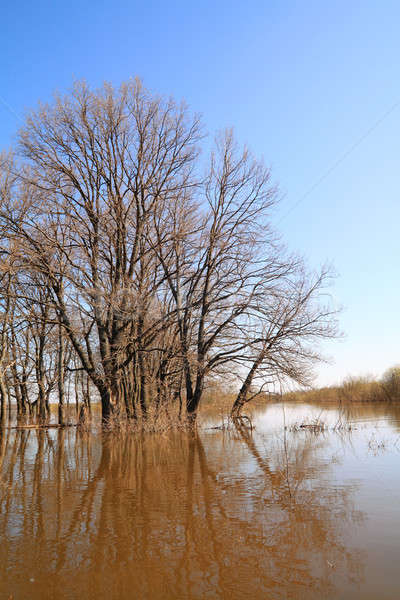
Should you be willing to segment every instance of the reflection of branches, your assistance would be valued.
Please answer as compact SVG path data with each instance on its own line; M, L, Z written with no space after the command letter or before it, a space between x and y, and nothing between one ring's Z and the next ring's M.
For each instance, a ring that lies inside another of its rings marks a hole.
M246 428L237 428L237 432L267 480L271 489L274 506L279 506L287 517L287 523L280 523L281 533L280 537L282 545L303 543L304 549L316 544L322 552L326 547L330 556L336 555L335 563L345 559L349 565L355 567L354 558L342 544L335 528L340 522L335 523L335 518L340 516L341 524L347 518L357 518L357 513L346 514L347 493L342 489L341 496L337 491L318 488L313 490L307 483L312 472L321 466L315 465L310 469L310 460L316 462L311 453L314 446L309 439L304 441L304 445L296 449L293 459L289 456L288 440L284 437L281 456L283 460L277 468L272 469L267 460L263 458L256 445L253 437ZM309 540L302 534L305 524L312 524ZM300 533L302 539L296 540L295 536ZM291 479L289 475L289 465L291 465Z
M68 582L68 596L123 598L135 595L142 598L256 597L261 596L275 598L312 596L332 587L329 573L323 572L328 560L337 568L350 566L352 573L358 569L358 556L342 546L340 525L351 518L346 495L310 489L308 477L318 469L310 440L292 450L287 439L286 451L280 446L260 451L257 437L247 428L239 428L234 436L214 434L203 440L196 434L177 433L162 437L103 434L98 436L67 430L52 432L10 432L8 440L0 439L0 458L9 488L5 494L0 490L1 516L0 593L5 590L16 568L34 573L39 595L46 597L49 579L57 584L62 599L63 582ZM240 464L249 454L257 471L240 473ZM13 591L23 597L26 591L22 584ZM316 554L322 560L318 567Z

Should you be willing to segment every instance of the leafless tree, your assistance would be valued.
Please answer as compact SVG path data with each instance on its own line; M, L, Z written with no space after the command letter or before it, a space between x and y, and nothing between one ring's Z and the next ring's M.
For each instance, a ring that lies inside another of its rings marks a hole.
M248 392L256 378L284 375L300 380L300 371L318 357L310 345L316 338L334 336L333 312L319 304L316 297L327 276L324 271L316 282L307 278L300 260L292 257L278 244L270 226L270 217L278 196L269 170L246 149L239 149L230 130L217 137L205 173L199 158L202 127L198 117L191 115L185 106L151 95L137 79L116 89L108 85L94 92L84 83L77 83L69 95L56 97L53 103L31 113L20 133L16 158L4 156L0 218L5 256L13 247L14 291L3 296L13 300L25 325L19 332L14 319L10 319L12 388L18 404L26 407L28 365L22 358L21 345L24 339L34 353L34 383L38 392L39 417L46 418L50 397L57 389L60 424L64 424L65 383L72 380L77 400L88 406L92 385L101 399L103 420L124 413L129 418L146 418L150 405L157 411L175 401L194 422L208 378L236 369L244 381L233 411L237 412L249 397ZM9 360L5 343L3 362Z
M321 340L336 337L339 333L336 318L338 311L326 297L326 288L332 277L332 270L328 267L323 267L318 274L306 273L297 260L293 262L285 277L280 278L279 282L272 290L258 298L254 307L250 306L249 317L242 335L250 341L243 356L238 358L244 373L241 386L230 413L235 417L239 416L242 407L261 392L268 386L273 390L279 389L283 382L289 381L304 385L310 384L312 380L312 366L323 359L317 343Z

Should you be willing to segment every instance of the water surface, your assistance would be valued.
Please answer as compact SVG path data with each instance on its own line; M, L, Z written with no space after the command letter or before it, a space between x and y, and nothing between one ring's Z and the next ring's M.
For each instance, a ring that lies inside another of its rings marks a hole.
M400 406L354 406L346 418L334 407L294 405L270 405L255 412L253 432L243 428L227 432L204 427L197 436L182 432L159 435L116 435L99 431L90 433L73 430L25 431L6 430L0 438L0 598L28 599L148 599L258 598L269 599L398 599L400 595ZM329 428L321 433L292 426L320 418Z

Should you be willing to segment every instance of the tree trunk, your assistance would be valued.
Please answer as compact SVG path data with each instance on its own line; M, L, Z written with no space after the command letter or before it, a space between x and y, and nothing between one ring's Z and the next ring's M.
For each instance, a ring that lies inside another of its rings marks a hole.
M254 362L246 378L243 383L232 407L231 411L231 415L233 418L238 417L242 408L244 404L248 401L247 396L250 390L253 379L264 357L263 351L257 358Z
M65 394L64 387L65 383L64 378L64 364L65 360L64 345L64 341L62 333L62 327L59 323L58 330L58 340L59 344L58 353L58 412L58 422L61 426L65 424L64 419L64 400Z
M3 426L5 422L6 416L6 407L7 391L5 383L3 377L1 377L0 380L0 426Z

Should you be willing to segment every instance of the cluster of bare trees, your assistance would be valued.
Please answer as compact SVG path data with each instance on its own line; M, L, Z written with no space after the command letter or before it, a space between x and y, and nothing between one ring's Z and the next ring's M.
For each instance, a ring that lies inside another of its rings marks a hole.
M34 409L45 419L52 398L59 402L59 422L63 423L65 398L71 395L87 407L92 396L100 398L104 420L116 413L135 419L172 404L180 405L180 415L195 419L203 391L211 379L236 380L240 389L233 407L235 415L259 388L286 377L304 383L312 364L319 356L314 343L336 333L334 311L320 301L330 272L308 273L300 259L290 255L276 241L268 223L277 197L268 169L245 149L239 149L230 130L218 137L208 159L199 154L203 137L200 120L183 105L151 95L137 80L115 89L109 86L93 92L85 83L76 84L71 93L31 113L20 133L16 153L1 156L0 193L1 260L0 385L2 415L7 401L16 401L19 413Z

